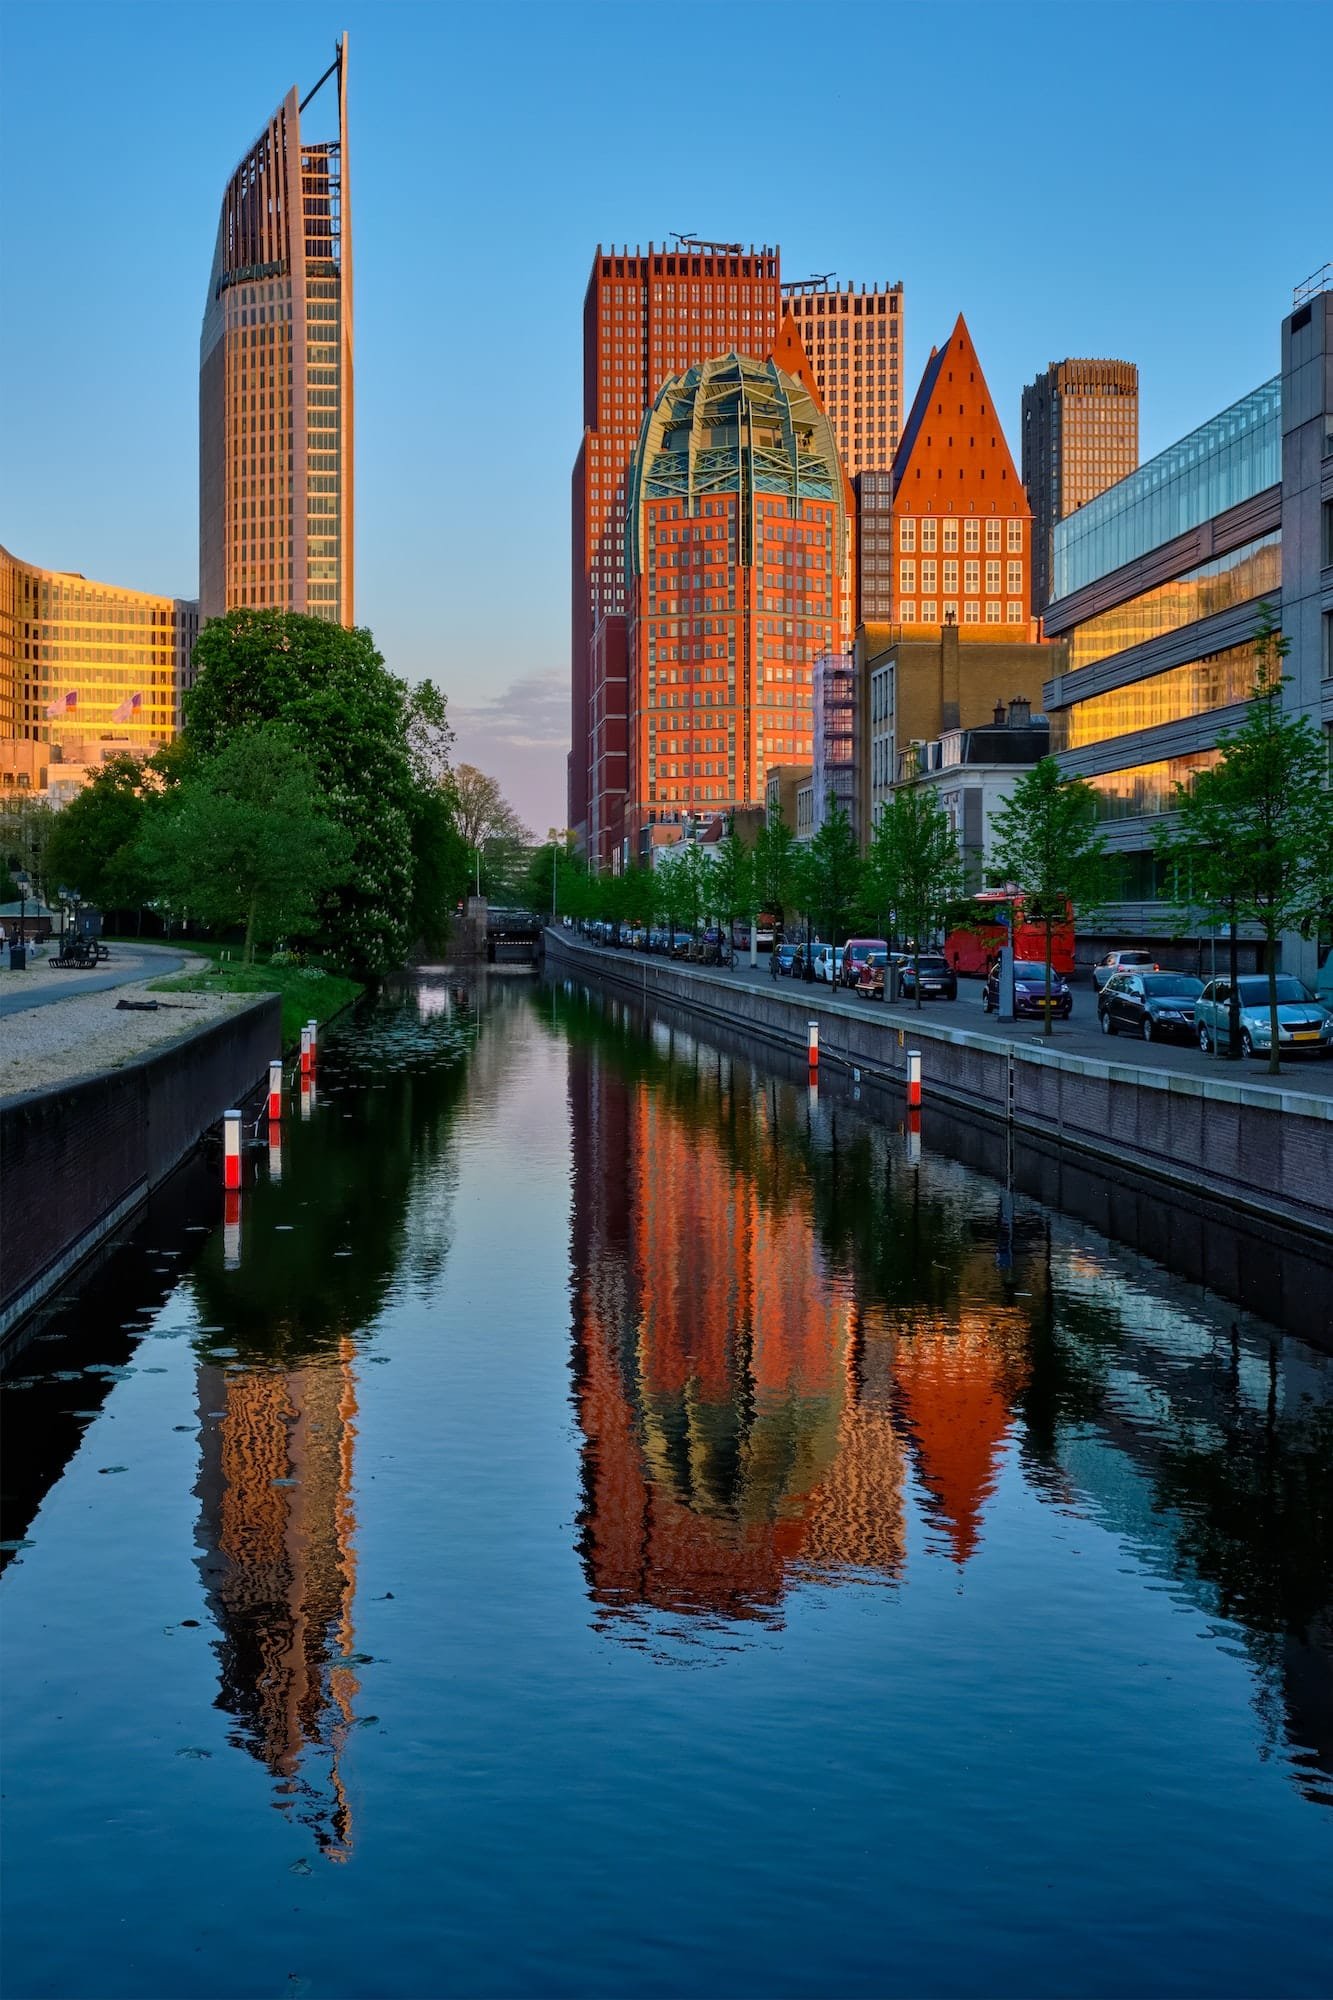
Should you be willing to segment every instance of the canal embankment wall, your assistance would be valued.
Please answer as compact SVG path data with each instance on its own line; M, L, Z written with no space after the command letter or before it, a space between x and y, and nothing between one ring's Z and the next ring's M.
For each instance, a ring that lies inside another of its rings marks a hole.
M128 1060L116 1069L17 1095L0 1102L0 1354L28 1316L113 1235L232 1105L248 1096L282 1046L280 999L266 994L156 1050Z
M905 1088L908 1049L920 1052L924 1104L938 1104L1009 1127L1019 1134L1220 1204L1258 1225L1311 1236L1333 1249L1333 1098L1293 1089L1114 1062L899 1014L863 1011L803 986L795 996L775 985L749 987L710 977L691 967L638 954L614 954L550 928L545 934L547 964L634 997L663 999L773 1046L805 1053L809 1020L819 1021L819 1064L861 1071L865 1078Z

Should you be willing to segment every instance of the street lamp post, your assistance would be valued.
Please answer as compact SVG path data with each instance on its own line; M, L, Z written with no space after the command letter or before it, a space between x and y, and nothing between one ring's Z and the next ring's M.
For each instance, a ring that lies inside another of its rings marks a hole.
M11 965L17 969L26 969L26 902L33 885L30 875L21 869L14 878L20 892L20 918L17 962L11 947Z

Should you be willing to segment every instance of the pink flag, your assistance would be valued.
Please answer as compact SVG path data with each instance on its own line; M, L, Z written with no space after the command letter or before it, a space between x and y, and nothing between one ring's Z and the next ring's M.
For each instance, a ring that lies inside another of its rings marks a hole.
M46 707L45 714L47 718L58 718L70 713L77 707L77 690L70 690L63 697L59 698Z
M126 698L113 713L111 720L115 722L123 722L128 720L137 712L141 705L143 697L141 693L136 692Z

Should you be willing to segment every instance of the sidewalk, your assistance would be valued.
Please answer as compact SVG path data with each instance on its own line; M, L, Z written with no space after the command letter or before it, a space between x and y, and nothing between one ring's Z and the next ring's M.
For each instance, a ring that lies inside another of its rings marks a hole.
M97 969L53 969L47 961L57 948L55 940L30 945L27 970L10 972L7 947L0 968L0 1018L47 1006L56 1002L109 990L118 986L166 976L180 970L185 961L181 951L148 944L110 946L111 959Z

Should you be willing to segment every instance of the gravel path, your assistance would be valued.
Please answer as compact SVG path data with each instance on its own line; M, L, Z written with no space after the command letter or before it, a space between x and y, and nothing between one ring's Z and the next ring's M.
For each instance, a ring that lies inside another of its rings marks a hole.
M53 970L46 961L56 946L36 947L26 971L10 972L6 952L0 974L0 1018L138 981L173 974L186 963L180 952L152 946L111 946L111 958L102 968Z
M206 993L179 993L148 996L158 1000L157 1012L119 1011L115 991L73 992L58 1005L37 1004L9 1014L0 1030L0 1098L122 1066L129 1059L171 1041L208 1022L249 1004L255 996ZM176 969L162 954L136 975L141 979ZM53 979L68 979L77 975L56 973ZM192 970L206 962L186 961Z

